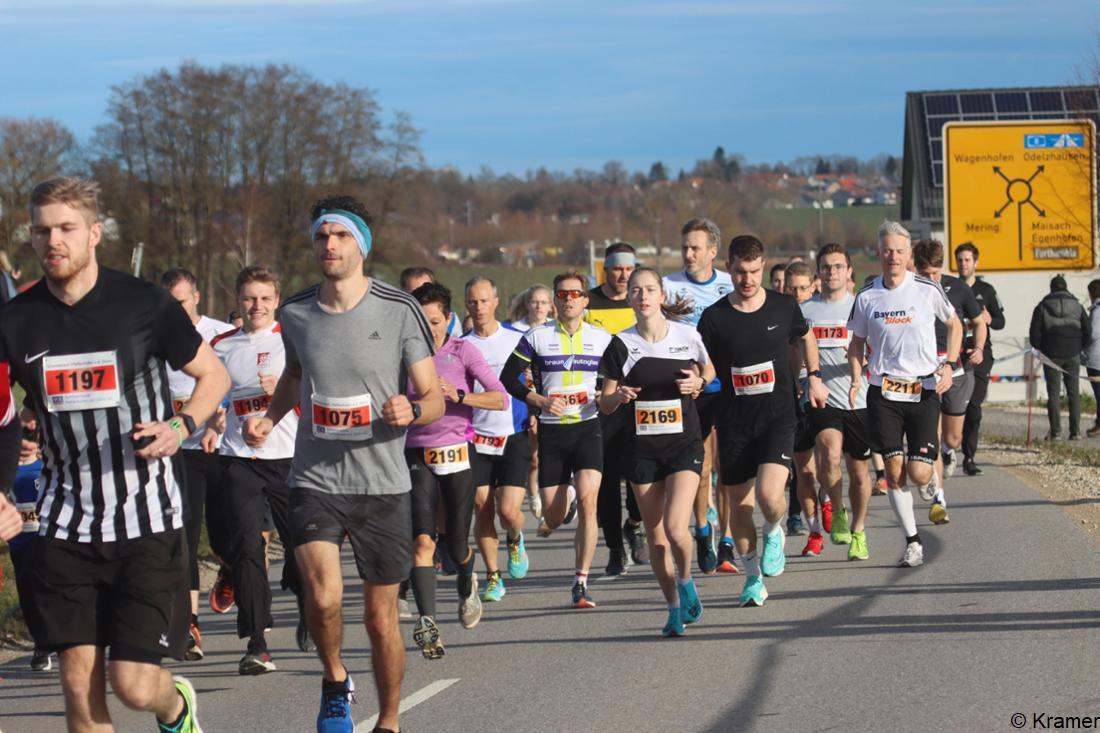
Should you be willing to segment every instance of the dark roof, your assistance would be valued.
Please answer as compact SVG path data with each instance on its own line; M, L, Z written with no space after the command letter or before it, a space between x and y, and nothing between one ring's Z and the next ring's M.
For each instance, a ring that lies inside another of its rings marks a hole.
M906 96L902 182L901 219L908 222L944 223L943 183L944 179L942 130L944 123L958 121L998 121L1091 118L1100 130L1100 87L1092 86L952 90L908 92Z

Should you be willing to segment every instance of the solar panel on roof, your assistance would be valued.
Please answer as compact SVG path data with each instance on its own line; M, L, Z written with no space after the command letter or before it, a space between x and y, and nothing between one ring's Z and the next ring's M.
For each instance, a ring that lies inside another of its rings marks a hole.
M943 124L953 121L1004 121L1091 118L1100 130L1100 87L1049 88L936 91L909 94L909 116L907 120L907 156L912 155L912 161L923 172L921 192L916 201L921 209L915 217L935 221L943 218L942 189L944 183L942 145ZM903 205L907 188L903 186Z

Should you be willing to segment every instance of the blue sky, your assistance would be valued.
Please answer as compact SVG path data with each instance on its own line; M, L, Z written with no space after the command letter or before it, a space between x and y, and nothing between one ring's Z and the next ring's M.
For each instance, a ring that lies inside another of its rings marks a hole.
M1028 85L1065 85L1100 76L1092 59L1100 49L1100 5L1094 0L999 0L817 0L635 2L492 0L378 0L374 2L257 2L253 0L0 0L0 117L54 117L85 139L102 120L110 87L190 58L204 65L289 63L323 79L372 88L384 111L406 110L424 133L422 145L428 163L476 173L481 165L516 174L542 166L557 170L598 169L610 158L642 171L660 159L674 172L721 146L754 162L789 160L805 154L901 154L905 90Z

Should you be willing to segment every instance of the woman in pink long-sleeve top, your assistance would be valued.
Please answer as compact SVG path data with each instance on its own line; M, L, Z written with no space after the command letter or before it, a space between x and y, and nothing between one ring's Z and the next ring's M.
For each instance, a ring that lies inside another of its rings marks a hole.
M436 352L433 359L445 399L445 412L442 418L427 425L410 427L406 440L406 459L412 479L412 506L415 543L412 584L420 617L414 631L414 639L427 659L437 659L445 653L436 621L436 576L433 557L436 549L436 514L441 498L447 532L445 549L458 567L457 582L460 621L465 628L472 628L479 622L482 610L473 568L476 555L468 544L476 486L471 461L476 459L471 440L473 436L471 421L473 408L488 410L505 410L508 404L504 388L475 345L447 335L447 327L451 314L451 293L445 286L435 283L426 283L411 293L421 305L433 334ZM475 381L485 387L483 392L473 392ZM411 383L407 391L414 396Z

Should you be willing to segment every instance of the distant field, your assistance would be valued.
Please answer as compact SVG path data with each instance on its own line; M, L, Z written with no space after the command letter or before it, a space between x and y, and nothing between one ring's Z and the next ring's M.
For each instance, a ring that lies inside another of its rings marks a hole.
M831 225L838 224L843 227L847 222L853 222L873 235L884 218L896 219L900 213L900 206L864 205L822 210L822 216L827 232ZM802 231L812 240L818 233L818 210L810 208L795 208L793 209L768 209L760 213L761 218L769 220L792 231Z

